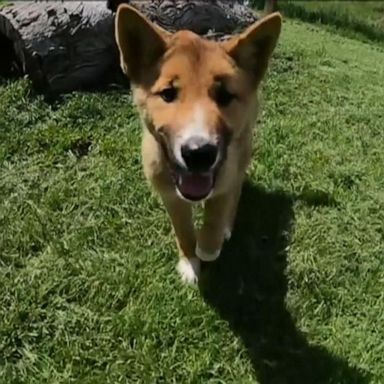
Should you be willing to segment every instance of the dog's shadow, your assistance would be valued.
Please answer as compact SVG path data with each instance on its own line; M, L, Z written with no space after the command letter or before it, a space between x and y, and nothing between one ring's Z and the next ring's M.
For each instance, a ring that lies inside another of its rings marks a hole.
M221 317L227 321L232 330L242 341L246 348L254 369L256 378L260 384L290 383L295 384L335 383L339 384L368 383L368 378L366 374L348 365L346 361L328 352L325 348L309 344L304 335L298 330L292 317L286 307L285 301L288 288L286 273L288 250L294 220L293 199L282 193L272 193L247 183L244 186L234 233L231 240L225 247L222 255L217 262L204 265L200 283L200 290L206 302L216 310Z

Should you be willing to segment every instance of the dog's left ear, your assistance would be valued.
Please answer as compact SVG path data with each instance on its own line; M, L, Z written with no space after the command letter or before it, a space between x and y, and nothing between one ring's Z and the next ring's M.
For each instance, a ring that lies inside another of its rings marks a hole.
M269 15L263 18L252 25L242 33L223 43L224 48L229 55L233 58L238 66L249 73L255 80L257 86L264 76L268 66L269 60L276 45L281 31L282 19L281 14L277 12Z

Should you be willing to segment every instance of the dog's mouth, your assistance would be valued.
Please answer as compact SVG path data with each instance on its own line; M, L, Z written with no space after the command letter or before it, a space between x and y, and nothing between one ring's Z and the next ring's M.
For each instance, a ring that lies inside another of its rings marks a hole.
M200 173L198 172L190 172L182 170L178 170L173 172L173 177L177 191L183 198L190 201L197 202L205 199L210 196L214 189L216 178L216 172L213 170L209 172Z

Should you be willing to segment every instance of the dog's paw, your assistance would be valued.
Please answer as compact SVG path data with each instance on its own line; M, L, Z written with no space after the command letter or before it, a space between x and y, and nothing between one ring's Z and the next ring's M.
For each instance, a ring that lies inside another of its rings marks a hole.
M200 261L199 259L195 257L191 258L186 258L184 257L179 260L177 267L177 271L178 271L183 282L190 284L194 284L198 282L200 271Z
M210 262L211 262L217 259L219 256L221 252L221 249L218 250L212 253L210 253L206 252L200 248L198 244L197 243L195 253L198 258L203 261Z
M230 227L226 227L224 231L224 239L227 241L229 241L232 235L232 231Z

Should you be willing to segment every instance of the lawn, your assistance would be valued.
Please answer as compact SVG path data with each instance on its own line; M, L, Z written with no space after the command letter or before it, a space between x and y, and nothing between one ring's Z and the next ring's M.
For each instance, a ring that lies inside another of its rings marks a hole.
M281 0L280 7L285 14L305 21L321 23L344 35L362 39L364 41L372 40L383 45L384 39L384 4L380 1L347 1L343 0L339 1L316 1L308 0L304 1L288 0Z
M144 182L140 162L140 126L129 95L118 92L73 94L52 105L32 93L26 80L1 82L0 95L0 384L79 383L83 384L130 383L162 383L359 384L384 382L384 109L384 50L379 47L330 33L318 26L287 20L264 91L264 104L256 150L243 195L235 231L220 260L205 266L199 288L182 285L175 270L177 258L171 228L163 208Z

